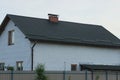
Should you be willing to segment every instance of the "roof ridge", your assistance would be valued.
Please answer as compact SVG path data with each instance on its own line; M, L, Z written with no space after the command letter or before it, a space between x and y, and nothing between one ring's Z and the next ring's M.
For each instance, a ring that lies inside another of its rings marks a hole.
M71 23L84 25L89 25L93 26L102 27L102 25L91 24L81 23L77 22L67 21L59 20L59 22ZM49 19L43 18L34 17L30 16L32 17L28 16L18 15L11 14L7 14L7 16L12 16L23 17L27 18L38 19L47 20Z

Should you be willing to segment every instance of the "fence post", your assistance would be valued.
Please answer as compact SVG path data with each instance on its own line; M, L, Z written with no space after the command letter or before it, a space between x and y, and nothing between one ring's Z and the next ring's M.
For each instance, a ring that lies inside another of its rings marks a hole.
M13 80L13 71L11 69L11 80Z
M85 80L87 80L87 68L85 71Z
M93 69L91 72L91 80L93 80Z
M116 72L116 80L118 80L118 72Z
M64 62L64 67L63 76L63 80L67 80L65 79L66 77L65 78L66 70L66 62Z
M63 71L63 80L65 80L65 77L66 71Z
M108 72L106 70L106 80L108 80Z

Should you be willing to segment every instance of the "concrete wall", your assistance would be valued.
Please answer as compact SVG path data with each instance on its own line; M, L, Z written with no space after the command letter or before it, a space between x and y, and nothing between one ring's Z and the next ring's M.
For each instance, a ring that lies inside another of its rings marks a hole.
M4 62L5 64L5 66L14 66L16 69L16 61L23 61L23 69L28 70L32 69L31 68L31 53L30 44L29 40L25 38L25 36L15 25L12 21L9 21L5 29L2 34L1 36L0 34L0 62ZM8 31L10 30L15 30L14 39L14 45L10 45L9 47L8 42Z
M46 71L45 74L46 75L48 80L120 80L120 72L117 72L119 73L115 72L109 72L111 71L107 72L109 74L105 74L107 73L103 71L103 72L98 71L100 72L94 72L93 75L93 79L92 76L91 72L87 72L87 75L84 71L72 72L66 71L65 73L62 71ZM15 71L11 73L11 71L1 72L0 70L0 80L35 80L36 76L36 73L35 72L27 71L23 71L21 72ZM116 76L116 73L118 74ZM98 78L98 79L95 78L99 77Z
M94 47L88 46L72 45L59 44L47 43L41 43L43 42L39 43L34 47L34 69L37 65L37 64L41 63L45 65L46 70L59 70L57 71L61 70L63 71L65 69L69 71L71 70L71 64L78 64L78 65L82 63L87 64L94 64L111 65L119 65L120 63L120 49L108 48Z

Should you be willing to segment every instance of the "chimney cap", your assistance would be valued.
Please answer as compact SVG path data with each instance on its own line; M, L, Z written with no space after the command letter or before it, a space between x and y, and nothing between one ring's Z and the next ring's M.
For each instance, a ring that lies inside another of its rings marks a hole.
M48 16L59 16L56 14L48 14Z

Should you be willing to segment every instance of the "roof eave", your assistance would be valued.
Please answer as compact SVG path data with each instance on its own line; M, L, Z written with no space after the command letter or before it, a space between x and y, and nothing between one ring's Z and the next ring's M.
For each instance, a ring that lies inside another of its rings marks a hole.
M6 15L2 23L1 22L0 31L0 35L1 35L5 28L5 27L9 21L11 19L7 16L9 15Z
M108 71L120 71L120 65L104 65L90 64L80 64L81 68L81 70L85 70L94 71L98 70L101 71L101 70Z
M84 43L80 42L82 43L75 42L71 42L61 41L51 40L47 40L37 39L27 38L32 42L46 42L51 43L64 44L76 45L87 46L100 47L113 48L120 48L120 45L116 46L117 45L104 45L98 44L88 43Z

